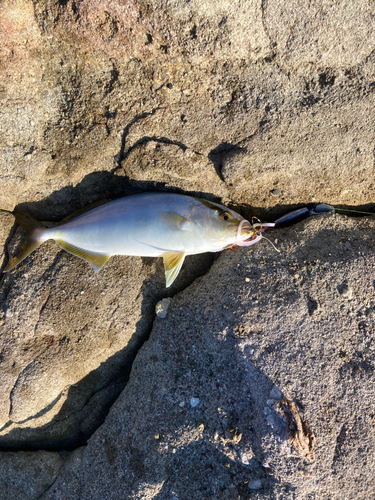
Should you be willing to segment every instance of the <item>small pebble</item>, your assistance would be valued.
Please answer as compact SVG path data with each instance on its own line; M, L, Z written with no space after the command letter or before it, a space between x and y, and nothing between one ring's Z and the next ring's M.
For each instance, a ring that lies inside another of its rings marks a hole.
M165 298L158 302L155 308L156 315L161 318L163 319L166 317L169 306L172 300L171 298Z
M271 191L271 194L276 195L280 194L280 190L279 189L275 189Z
M192 397L190 401L190 404L192 408L196 407L199 403L200 402L199 398Z
M282 396L282 394L279 388L278 388L275 384L271 390L270 395L270 397L271 399L280 400Z
M240 455L241 460L242 464L247 465L249 465L249 458L247 454L243 452Z
M250 278L246 277L248 278L245 278L245 282L247 282L247 283L251 281Z
M179 405L181 408L184 407L185 403L186 402L182 401L179 403Z
M262 484L261 480L255 480L250 483L249 484L248 486L250 490L257 490L262 488Z
M340 285L337 286L337 290L340 295L350 300L353 298L353 291L351 287L350 288L346 282L345 282Z

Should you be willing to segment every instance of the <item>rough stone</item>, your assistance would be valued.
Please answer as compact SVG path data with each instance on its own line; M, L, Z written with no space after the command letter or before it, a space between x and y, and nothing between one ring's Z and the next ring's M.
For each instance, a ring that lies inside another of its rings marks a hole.
M43 451L34 452L0 453L0 500L19 500L23 499L32 500L38 500L47 489L55 480L64 462L69 454L65 452L61 454Z
M14 219L13 215L6 211L0 210L0 269L3 267L5 260L6 262L8 257L7 252L7 244L12 233L12 228L15 224L14 223Z
M257 491L257 498L297 498L368 499L375 494L374 384L375 350L373 333L375 308L373 279L375 266L375 220L360 221L333 215L321 215L288 229L269 231L269 238L277 237L282 254L278 254L264 241L250 248L225 251L214 264L208 274L174 297L165 320L156 319L150 338L136 358L128 384L112 408L104 423L92 437L83 451L76 482L76 499L143 498L173 498L185 499L252 498ZM55 482L53 491L45 493L43 500L67 498L67 481L63 472ZM336 288L346 278L354 292L351 302L343 302ZM310 297L320 303L319 313L311 317L308 306ZM189 405L191 398L199 398L199 405Z
M332 3L327 1L322 8L309 3L255 2L172 2L100 1L64 2L23 0L15 4L7 0L1 4L2 28L0 32L2 80L0 91L1 106L0 137L0 173L4 188L0 194L0 209L12 210L16 205L34 203L35 214L44 219L57 219L122 187L113 173L120 161L126 179L193 192L202 192L271 213L274 205L294 205L318 200L349 205L370 204L374 195L372 146L374 125L372 115L374 70L372 36L374 25L373 7L365 1ZM277 200L271 192L281 190Z
M153 359L147 344L137 357L132 380L106 422L86 446L73 452L48 498L79 498L79 483L86 498L102 489L104 499L123 489L129 498L183 498L185 484L195 485L186 498L266 498L274 495L307 497L363 498L374 489L371 480L373 411L363 401L372 397L372 319L371 245L372 223L322 217L275 234L288 253L269 261L263 255L274 255L264 242L253 250L243 249L223 255L206 278L192 282L212 265L212 255L188 258L178 282L166 293L161 262L147 259L113 258L96 277L87 265L46 243L13 273L0 278L1 379L0 416L0 446L9 449L56 449L81 446L100 424L125 385L133 358L153 327L156 303L185 289L172 302L166 318L155 320L152 340ZM247 216L270 221L300 206L317 201L374 212L374 26L373 1L245 0L148 0L2 0L0 14L0 267L21 241L9 212L16 207L53 224L86 205L127 194L128 187L186 192L223 202ZM309 428L316 437L315 462L301 466L301 454L311 457ZM273 423L286 431L277 436L265 419L264 408ZM245 255L251 255L260 267L246 267ZM120 480L122 469L134 472L132 487L128 476ZM107 444L100 444L101 434L107 432ZM131 394L136 384L140 402ZM194 409L190 404L192 397L200 400ZM261 427L246 427L246 419ZM155 339L164 338L162 349ZM363 446L357 445L362 431Z
M205 272L211 261L210 255L193 256L189 258L174 285L166 291L162 260L125 257L113 257L99 273L95 274L87 263L68 254L51 241L44 244L13 271L4 275L2 283L2 308L0 312L0 325L2 333L2 389L0 401L1 428L0 433L0 446L7 448L54 448L84 442L103 419L109 406L124 386L135 353L149 333L155 313L155 304L164 297L184 288L197 276ZM15 237L9 251L13 253L18 244Z

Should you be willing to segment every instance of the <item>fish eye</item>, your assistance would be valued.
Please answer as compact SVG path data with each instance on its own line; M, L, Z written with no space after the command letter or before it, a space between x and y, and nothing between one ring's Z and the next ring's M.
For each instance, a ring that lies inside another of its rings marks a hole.
M232 216L229 212L222 212L220 215L220 219L226 221L232 220L233 217Z

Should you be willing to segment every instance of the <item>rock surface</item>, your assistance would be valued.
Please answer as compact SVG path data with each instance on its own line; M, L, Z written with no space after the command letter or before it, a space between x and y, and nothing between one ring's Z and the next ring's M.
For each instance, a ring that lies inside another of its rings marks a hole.
M18 500L23 499L34 500L38 500L45 491L55 480L68 454L61 454L43 451L32 452L4 453L0 454L0 496L1 500Z
M191 256L172 288L166 290L161 260L130 257L115 257L96 275L90 265L60 249L54 242L44 244L13 272L5 274L2 284L2 309L0 313L0 323L2 334L2 389L0 401L0 448L54 448L84 442L103 419L108 407L124 386L135 353L149 333L155 314L155 305L158 300L187 286L198 275L204 273L212 261L209 255ZM15 253L16 237L10 251Z
M375 494L374 374L375 362L374 326L375 320L374 271L375 220L361 221L328 215L309 220L289 229L273 231L282 253L278 254L264 241L250 249L228 250L215 262L209 273L172 299L165 319L156 318L149 341L143 346L134 363L129 382L112 408L105 422L90 439L76 467L74 481L70 471L61 474L42 499L175 498L179 499L296 498L367 499Z
M315 201L356 206L372 202L374 195L374 174L373 163L374 119L370 111L374 105L374 5L366 1L314 4L309 2L213 1L172 2L127 0L83 1L23 0L16 3L6 0L1 5L1 67L0 173L4 189L0 194L0 208L10 210L23 203L42 219L59 218L121 187L114 173L121 162L120 177L218 196L236 203L250 205L266 211L276 205L293 205ZM279 188L277 199L270 192Z
M113 258L96 277L88 266L47 242L11 274L0 276L0 315L1 347L0 446L4 450L24 450L14 455L0 454L0 464L21 483L34 482L33 454L25 450L77 448L71 455L38 454L36 463L44 462L37 495L49 488L45 498L112 498L120 490L130 498L272 498L276 497L323 498L365 498L373 493L373 344L372 221L325 217L276 233L284 253L280 256L263 242L257 248L224 253L202 280L193 281L210 269L214 256L188 258L176 285L166 292L161 261L136 258ZM0 11L0 270L22 238L9 212L16 207L52 224L86 205L126 194L127 186L192 193L230 205L245 216L271 220L303 204L319 202L374 211L375 6L371 1L325 1L163 0L3 0ZM33 494L26 484L18 490L27 499ZM31 463L21 478L19 460ZM121 395L104 424L96 433L117 396ZM130 383L123 390L136 355ZM137 355L153 327L151 339ZM132 475L120 479L124 469ZM60 476L51 486L63 462Z

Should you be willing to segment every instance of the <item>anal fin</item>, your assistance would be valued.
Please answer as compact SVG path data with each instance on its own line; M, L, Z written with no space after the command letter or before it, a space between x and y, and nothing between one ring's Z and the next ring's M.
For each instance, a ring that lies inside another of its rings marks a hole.
M180 271L185 258L185 252L165 252L163 255L164 266L165 270L166 283L166 287L169 287L174 281L178 275Z
M64 241L60 239L55 239L56 243L65 250L70 253L80 258L85 260L90 263L93 268L95 272L98 272L110 258L110 256L103 254L90 251L86 250Z

